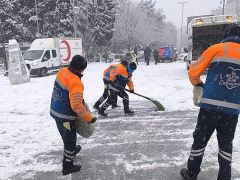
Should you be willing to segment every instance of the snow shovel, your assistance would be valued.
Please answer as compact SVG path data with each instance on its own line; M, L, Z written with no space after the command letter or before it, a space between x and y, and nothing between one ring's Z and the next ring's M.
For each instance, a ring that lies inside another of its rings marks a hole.
M156 105L158 109L158 110L163 111L165 110L165 108L161 103L156 100L152 98L147 97L143 95L139 94L135 92L131 92L131 91L119 85L112 82L113 85L125 90L126 91L136 95L144 98L150 101Z
M157 106L158 110L163 111L165 110L165 108L161 103L156 100L152 98L147 97L143 95L133 92L132 92L129 90L125 88L124 89L124 90L131 93L144 98L149 100Z

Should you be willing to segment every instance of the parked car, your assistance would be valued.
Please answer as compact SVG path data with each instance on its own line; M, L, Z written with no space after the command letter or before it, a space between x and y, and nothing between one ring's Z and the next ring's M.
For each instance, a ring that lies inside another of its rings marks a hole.
M188 53L183 52L179 54L178 59L178 60L186 62L187 60Z
M162 62L169 61L167 62L172 62L177 60L177 53L175 49L171 46L167 46L165 47L159 48L159 61Z

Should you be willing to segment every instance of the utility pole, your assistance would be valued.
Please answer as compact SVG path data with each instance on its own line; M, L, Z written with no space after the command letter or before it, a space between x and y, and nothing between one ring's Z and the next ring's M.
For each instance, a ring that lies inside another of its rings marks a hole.
M186 2L177 2L182 5L182 15L181 24L181 28L180 41L180 50L181 52L181 47L182 43L181 45L182 41L182 37L183 25L184 9L184 7L186 3L189 3L185 1Z
M223 6L222 11L222 15L224 15L225 7L225 0L223 0Z

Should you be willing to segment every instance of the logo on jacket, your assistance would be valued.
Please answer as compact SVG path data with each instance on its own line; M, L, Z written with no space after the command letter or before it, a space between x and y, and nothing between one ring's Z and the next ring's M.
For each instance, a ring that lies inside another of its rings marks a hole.
M52 96L53 100L58 101L56 100L63 101L61 100L62 96L62 93L60 89L58 89L55 85Z
M239 86L240 86L240 79L239 75L240 73L240 69L235 69L231 67L229 67L227 71L228 72L225 76L225 73L224 76L221 72L220 76L221 80L220 79L219 85L221 85L225 86L229 89L233 89Z

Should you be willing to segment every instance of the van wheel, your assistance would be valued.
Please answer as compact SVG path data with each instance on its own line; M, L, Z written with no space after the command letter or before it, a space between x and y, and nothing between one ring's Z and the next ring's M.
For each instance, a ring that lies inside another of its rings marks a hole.
M47 75L47 69L46 68L42 68L40 72L40 77L48 76Z

